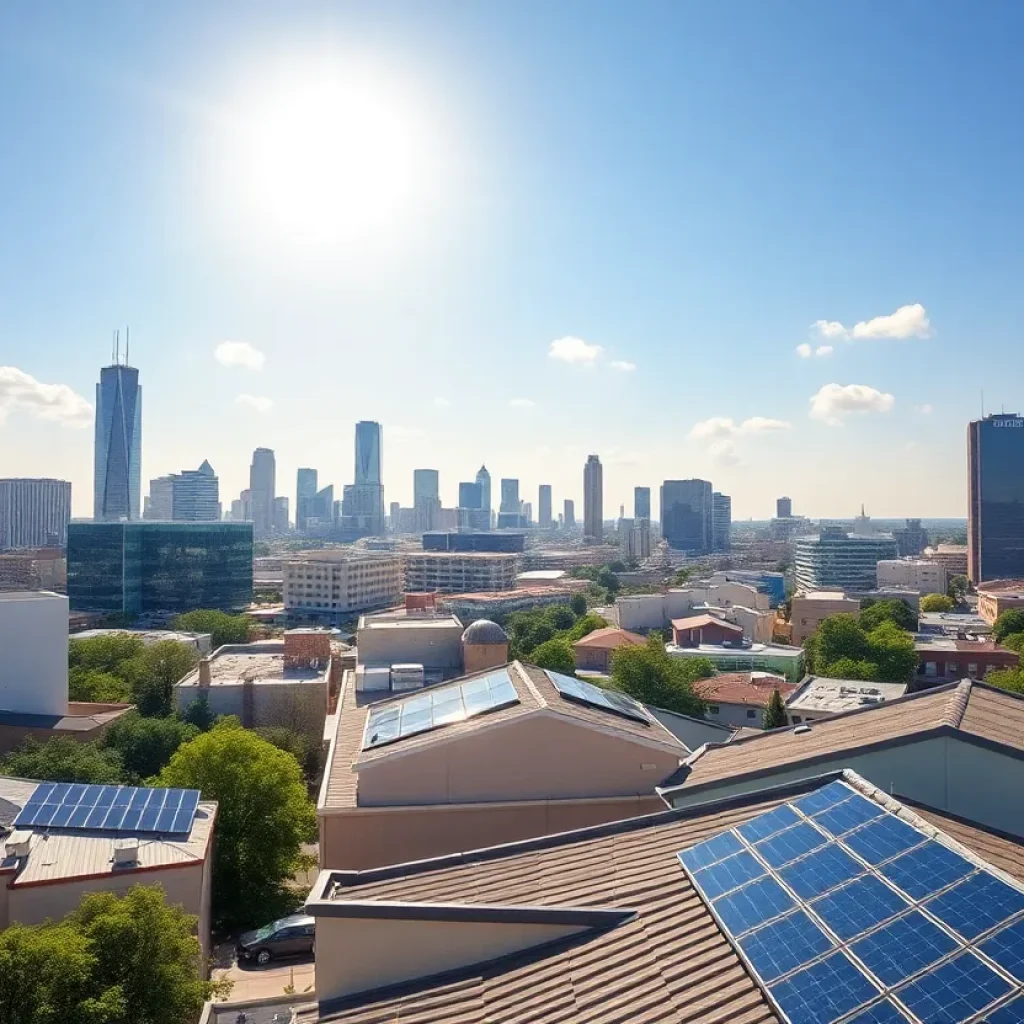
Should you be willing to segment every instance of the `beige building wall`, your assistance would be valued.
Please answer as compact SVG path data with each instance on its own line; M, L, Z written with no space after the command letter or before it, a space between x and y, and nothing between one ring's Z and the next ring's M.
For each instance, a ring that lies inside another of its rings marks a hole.
M508 662L508 643L500 644L463 644L463 674L469 675L492 668L503 666Z
M232 715L238 717L246 727L280 726L302 732L319 741L322 737L327 708L328 687L326 676L310 681L254 681L251 685L251 703L246 698L246 684L236 681L225 683L217 682L208 687L180 684L176 688L176 699L178 710L183 712L201 694L207 698L211 711L217 715Z
M296 612L342 613L390 606L396 603L402 590L401 558L391 555L357 556L347 549L300 553L294 558L283 563L283 599L286 610Z
M1024 609L1024 597L1019 593L1008 593L978 588L978 614L988 623L992 626L1002 612L1013 608Z
M938 593L945 594L947 587L947 572L943 565L933 560L882 560L877 563L877 585L880 590L893 589L907 589L915 591L921 595Z
M357 645L360 664L371 666L386 666L403 663L418 663L429 669L459 670L462 666L462 624L456 620L425 620L419 623L415 618L397 625L367 626L358 630Z
M822 621L827 617L838 614L859 614L860 605L857 600L844 597L819 597L813 594L793 596L791 604L790 621L792 628L792 644L801 646L809 636L814 633Z

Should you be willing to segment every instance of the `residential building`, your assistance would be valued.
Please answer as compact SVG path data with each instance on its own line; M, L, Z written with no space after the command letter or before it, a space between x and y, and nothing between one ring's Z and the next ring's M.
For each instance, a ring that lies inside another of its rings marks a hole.
M39 548L62 548L66 546L67 525L70 519L71 507L71 482L46 478L0 478L0 550Z
M785 703L789 722L794 725L814 721L837 714L899 699L905 695L908 689L907 684L871 682L831 678L809 675L790 694Z
M974 584L992 580L1024 577L1024 416L999 413L970 423L968 427L968 522L969 576Z
M662 536L671 548L692 553L705 553L711 550L713 537L713 495L712 486L708 481L694 479L690 480L666 480L662 485L660 495L660 513Z
M416 513L416 532L425 532L437 528L441 505L439 491L439 471L431 469L415 469L414 474L414 500L413 507Z
M671 625L674 644L681 648L697 647L704 644L715 645L742 645L743 635L742 627L707 613L672 620Z
M776 506L776 519L787 519L792 517L792 501L790 497L786 496L777 499Z
M299 468L297 472L296 487L295 524L296 531L301 533L306 531L308 518L317 518L314 507L318 489L318 473L316 469L310 468ZM333 505L333 489L331 501Z
M693 647L668 643L665 650L670 656L684 659L707 658L718 672L759 671L783 676L790 682L797 682L804 676L804 653L802 648L779 644L749 643L726 645L704 643Z
M126 365L116 364L102 368L96 390L94 467L94 520L136 520L140 518L141 500L141 424L142 390L139 384L139 370Z
M492 509L491 490L491 478L486 466L482 465L476 476L476 482L480 488L480 502L479 507L485 510L487 514L487 529L490 529L490 518Z
M182 612L203 608L238 610L246 608L253 598L253 525L249 523L217 522L179 523L145 522L71 522L68 529L68 593L72 609L130 615L163 612Z
M539 484L538 503L538 526L543 529L550 529L553 523L552 510L552 488L550 484Z
M962 639L943 636L926 636L919 634L915 638L915 650L918 656L918 669L913 685L915 689L927 688L937 684L967 678L981 681L993 670L1019 667L1020 655L1016 652L1001 647L991 639Z
M172 477L172 501L171 520L192 522L215 521L220 520L219 482L214 470L208 461L204 460L197 470L185 470Z
M797 684L788 681L783 677L762 672L731 672L714 676L699 683L698 687L706 703L705 719L734 728L762 729L765 710L774 692L778 691L784 703L798 688Z
M393 695L381 701L353 688L347 673L338 722L318 802L321 866L364 870L408 860L460 853L466 849L505 843L659 810L656 787L669 778L689 751L642 706L623 696L613 708L593 685L515 662L409 696ZM403 735L402 721L423 705L458 715L446 724Z
M879 590L892 589L903 589L915 591L918 595L937 594L946 594L948 582L946 569L943 565L932 560L908 558L896 560L882 560L877 563L877 586Z
M289 498L286 496L277 496L274 500L273 529L275 534L279 536L284 536L290 531L290 521Z
M844 614L858 615L860 611L860 601L849 598L841 591L816 590L795 595L791 600L789 621L792 629L791 642L795 645L801 646L818 628L823 620L833 615Z
M911 558L920 555L929 543L928 534L922 527L920 519L906 519L905 527L893 530L893 537L896 542L898 557L903 558Z
M162 477L151 479L149 485L149 493L145 503L144 518L153 521L172 521L174 517L174 475L166 475Z
M355 429L355 479L352 492L353 510L351 514L357 518L360 527L373 536L383 535L384 531L384 496L382 476L382 429L380 424L374 421L359 421Z
M651 487L646 487L638 486L634 488L634 518L638 520L645 519L649 521L651 517Z
M258 448L254 450L250 471L250 486L252 517L255 538L260 539L268 537L274 532L274 500L276 496L276 462L274 452L266 448Z
M479 552L523 553L525 544L525 534L508 532L496 533L488 531L453 532L434 532L423 534L422 544L424 551Z
M728 552L731 548L731 497L719 492L713 492L712 499L712 550L719 552Z
M322 741L331 688L332 657L330 633L322 630L295 629L284 632L284 639L237 645L225 645L201 659L197 667L175 685L175 705L181 714L197 699L205 699L214 715L235 715L246 728L279 727L303 734L318 745ZM340 671L336 671L335 683L340 682Z
M945 566L949 578L955 575L968 576L968 546L940 543L934 546L926 548L923 554L923 558L937 562Z
M483 490L480 482L460 482L459 487L459 499L458 504L460 508L474 510L481 510L483 507Z
M404 589L409 592L464 593L478 591L490 592L514 589L519 563L515 554L477 551L455 552L424 551L404 554Z
M520 513L519 480L512 478L503 478L500 483L501 491L501 501L498 514L508 516L514 515L518 517Z
M618 649L627 646L643 645L646 641L644 637L616 627L608 627L595 630L573 643L574 658L577 672L586 672L606 675L610 672L612 655Z
M402 589L401 559L396 555L360 552L352 548L326 548L296 553L283 563L283 597L285 610L290 616L335 623L350 618L355 613L370 609L390 607L399 600Z
M838 527L825 526L817 537L804 537L796 540L795 557L796 582L799 588L809 591L821 590L870 591L876 587L877 562L896 558L896 544L892 539L878 536L855 536Z
M597 455L589 455L584 470L584 538L594 543L601 543L603 536L603 468Z
M992 626L1003 612L1012 609L1024 610L1024 580L1017 579L1013 580L992 580L978 587L978 614L988 624Z
M576 523L574 507L574 501L570 499L564 499L563 524L566 528L575 527Z

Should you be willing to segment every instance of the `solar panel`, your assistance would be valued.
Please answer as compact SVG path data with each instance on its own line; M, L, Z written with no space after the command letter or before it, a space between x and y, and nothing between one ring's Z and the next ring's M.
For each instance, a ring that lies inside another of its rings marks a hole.
M141 787L46 783L39 785L16 819L15 826L25 828L128 832L189 833L200 797L200 791Z
M788 1024L965 1024L1024 1024L1024 892L854 790L844 782L836 782L713 837L679 854L682 866L754 976Z
M413 735L432 730L519 703L519 697L506 669L503 668L490 674L463 682L429 689L406 699L389 703L373 709L368 716L364 735L363 750L375 749Z
M603 710L648 725L650 724L650 718L641 704L621 692L607 689L549 670L545 670L547 676L556 689L563 698Z

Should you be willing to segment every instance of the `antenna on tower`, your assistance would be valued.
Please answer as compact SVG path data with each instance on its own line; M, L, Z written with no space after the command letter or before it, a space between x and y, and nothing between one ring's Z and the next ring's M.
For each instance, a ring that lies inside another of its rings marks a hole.
M129 332L130 328L126 325L126 337L125 360L125 364L128 365L130 364L129 350Z
M120 334L119 329L115 331L115 364L118 365L120 364L120 351L119 336Z
M112 364L116 362L116 331L112 331L112 353L111 360Z

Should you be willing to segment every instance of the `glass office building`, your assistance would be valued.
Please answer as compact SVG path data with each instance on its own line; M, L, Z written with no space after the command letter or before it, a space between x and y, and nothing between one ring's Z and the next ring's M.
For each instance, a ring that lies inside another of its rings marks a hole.
M199 609L243 610L252 601L253 575L253 523L216 522L176 523L142 522L72 522L68 528L67 588L71 609L134 615L162 612L181 612Z
M685 480L665 480L661 488L660 497L660 514L663 536L671 548L694 553L705 553L711 550L713 535L713 493L711 483L700 479Z
M94 519L101 520L139 519L141 506L141 407L142 397L138 369L124 365L112 365L102 368L96 390L94 469Z
M973 583L998 579L1014 579L1024 577L1024 417L1014 414L995 414L970 423L968 429L969 517L968 521L969 575Z

